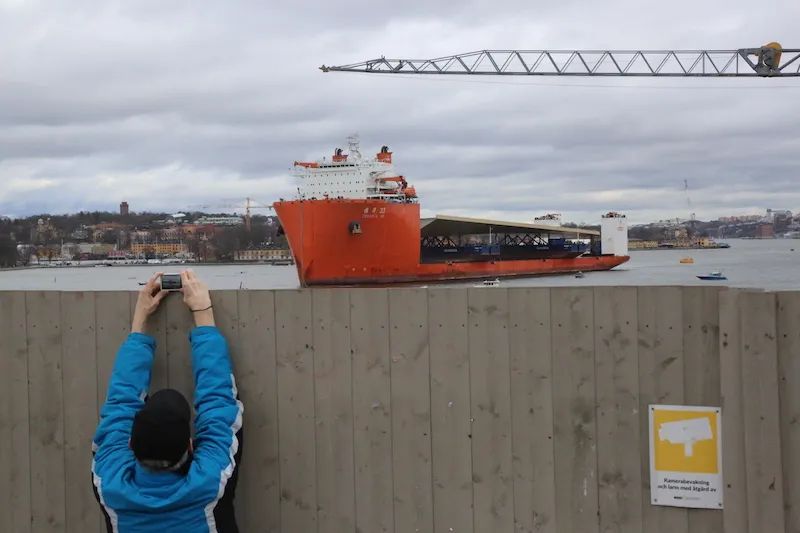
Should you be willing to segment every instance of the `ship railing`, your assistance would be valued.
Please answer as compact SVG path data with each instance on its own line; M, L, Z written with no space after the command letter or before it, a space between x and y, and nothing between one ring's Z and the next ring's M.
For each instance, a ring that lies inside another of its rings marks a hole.
M400 200L404 200L406 195L400 194L390 194L378 192L376 193L368 193L367 196L368 199L373 199Z

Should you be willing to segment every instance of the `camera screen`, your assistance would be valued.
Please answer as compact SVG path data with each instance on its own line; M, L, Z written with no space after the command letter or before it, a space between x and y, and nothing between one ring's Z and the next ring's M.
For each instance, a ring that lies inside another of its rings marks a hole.
M161 286L162 290L176 290L181 289L182 286L180 274L163 274L161 277Z

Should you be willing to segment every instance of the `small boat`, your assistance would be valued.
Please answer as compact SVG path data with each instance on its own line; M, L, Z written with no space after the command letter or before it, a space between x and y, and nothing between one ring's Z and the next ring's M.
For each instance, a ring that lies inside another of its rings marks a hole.
M484 280L481 284L475 285L473 286L476 287L496 287L500 285L500 281L498 277L497 279L491 280Z
M692 264L694 263L694 259L691 257L683 257L685 258L681 258L679 262L682 264Z
M721 272L717 271L704 275L698 275L697 278L703 280L727 280L727 276L726 278Z
M575 274L575 278L584 278L585 276L585 274L581 271L580 271Z

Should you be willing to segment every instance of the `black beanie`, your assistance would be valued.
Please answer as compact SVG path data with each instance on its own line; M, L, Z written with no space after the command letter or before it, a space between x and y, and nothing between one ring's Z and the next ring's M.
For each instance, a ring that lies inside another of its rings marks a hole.
M180 461L188 448L190 436L191 409L185 397L175 389L163 389L155 393L147 399L144 406L135 416L132 429L130 445L135 457L141 461L164 461L172 465Z

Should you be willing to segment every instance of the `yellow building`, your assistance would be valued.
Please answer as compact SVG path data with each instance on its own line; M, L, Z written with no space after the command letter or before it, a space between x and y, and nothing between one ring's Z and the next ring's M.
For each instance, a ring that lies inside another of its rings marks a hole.
M182 243L135 243L131 244L131 252L136 255L151 253L158 255L174 255L180 253L185 253L188 251L186 245Z
M287 249L258 249L254 250L238 250L234 252L234 261L262 261L285 260L291 259L291 252Z
M637 250L646 249L654 249L658 248L658 241L648 240L639 240L631 239L629 242L629 249Z

